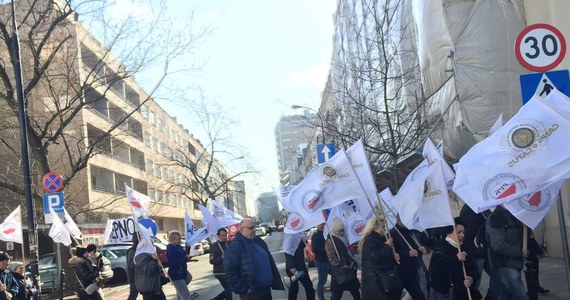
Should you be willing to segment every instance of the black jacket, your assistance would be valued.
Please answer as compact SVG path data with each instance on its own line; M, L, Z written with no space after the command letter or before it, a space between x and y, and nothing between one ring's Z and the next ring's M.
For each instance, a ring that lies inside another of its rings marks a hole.
M492 268L494 269L504 267L513 268L521 271L523 267L522 244L523 230L523 224L518 220L507 210L499 206L493 212L486 222L486 229L489 247L488 252Z
M485 222L487 217L491 214L491 210L487 210L481 213L475 213L466 203L462 208L459 216L463 222L465 229L464 233L465 235L464 242L462 246L462 250L466 252L473 258L485 258L485 252L478 249L475 245L474 241L481 226L485 226Z
M227 250L228 246L228 242L222 242L218 241L210 245L209 263L213 265L213 273L217 275L218 274L224 274L223 257L222 258L223 253Z
M393 238L395 251L399 254L400 258L400 263L398 267L398 274L402 280L417 280L419 264L419 261L421 253L418 248L412 236L416 231L412 231L397 224L396 223L396 227L389 230L392 238ZM412 258L409 254L410 250L406 241L412 246L412 248L418 251L418 256ZM400 232L399 233L394 229L397 227ZM405 240L401 237L404 236Z
M325 239L323 235L323 231L321 231L317 229L313 234L311 238L312 251L315 253L315 261L318 262L329 262L326 252L325 247Z
M430 274L431 278L430 285L435 291L446 294L449 293L451 287L453 287L453 300L468 299L467 292L464 283L463 265L457 258L458 249L445 240L440 240L438 245L432 255L430 265ZM467 276L471 276L474 282L481 276L476 265L471 257L468 255L464 263ZM470 289L473 300L481 299L480 293L472 286Z
M296 271L303 270L307 271L307 266L306 268L304 257L304 253L305 243L301 240L293 256L289 254L285 253L286 264L285 265L285 270L289 270L294 268L298 270Z
M86 259L82 257L72 257L68 262L70 266L74 269L75 274L79 280L83 288L87 288L90 284L95 282L99 274L99 269L93 266L90 260Z

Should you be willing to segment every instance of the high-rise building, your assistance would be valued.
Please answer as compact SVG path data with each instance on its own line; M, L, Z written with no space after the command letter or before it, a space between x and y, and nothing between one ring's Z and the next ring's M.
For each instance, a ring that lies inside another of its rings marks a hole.
M278 201L276 196L273 192L261 193L257 198L257 202L258 222L262 223L267 222L272 222L276 220L280 220L280 216L279 209L277 201Z
M302 161L303 156L299 156L299 151L303 152L310 138L313 129L317 123L317 115L306 109L303 115L291 115L281 117L275 128L275 133L280 180L282 185L290 184L292 182L289 179L291 173L296 170Z

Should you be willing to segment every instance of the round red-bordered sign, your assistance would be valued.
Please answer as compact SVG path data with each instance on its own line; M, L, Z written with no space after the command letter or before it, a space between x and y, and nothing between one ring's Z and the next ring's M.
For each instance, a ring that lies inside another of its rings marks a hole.
M63 180L62 176L58 173L54 172L49 172L44 175L44 176L42 180L42 186L45 192L50 193L59 192L63 187Z
M525 28L517 37L514 48L517 59L522 66L532 71L541 72L546 72L556 67L564 58L566 51L566 43L564 37L560 31L551 25L539 23L531 25Z

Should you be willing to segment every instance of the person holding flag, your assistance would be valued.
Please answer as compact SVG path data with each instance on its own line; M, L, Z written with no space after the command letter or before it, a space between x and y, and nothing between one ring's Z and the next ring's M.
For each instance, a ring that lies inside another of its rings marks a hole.
M78 280L80 287L78 294L79 298L82 299L103 300L104 298L98 286L98 279L100 270L92 264L88 257L87 249L82 247L75 247L75 254L76 256L69 259L68 263L74 270L75 275Z
M324 287L327 281L330 269L330 264L327 256L325 246L324 229L326 223L322 223L316 226L317 229L316 232L312 235L311 240L312 249L315 254L315 264L317 268L318 273L317 294L319 300L324 300Z
M375 216L368 221L358 245L358 249L360 249L361 255L362 275L361 279L362 283L362 300L369 300L376 299L397 300L401 299L402 287L392 289L382 286L379 276L380 272L395 271L399 259L399 255L393 251L393 239L385 237L386 229L384 219L378 220Z
M460 218L455 218L455 226L450 225L443 228L443 232L446 236L445 240L439 240L432 255L430 266L430 273L431 277L430 286L430 299L437 300L454 300L467 299L478 300L483 298L478 290L473 284L480 276L480 272L474 260L464 251L458 252L463 243L465 236L465 228ZM470 292L470 296L468 295L467 288Z
M170 231L168 235L169 245L168 243L166 253L169 265L168 274L177 292L177 300L189 300L197 298L199 294L195 292L191 294L188 288L187 277L187 263L190 259L190 256L186 255L184 248L181 245L181 233L178 231Z
M8 269L8 265L11 258L8 254L4 252L0 252L0 300L11 300L14 296L18 294L19 290L18 286L13 276L12 272Z
M154 246L147 229L139 223L137 223L138 232L134 233L139 235L139 243L138 243L134 258L135 270L135 284L138 292L143 295L143 300L166 300L166 297L162 289L162 281L161 277L165 276L163 268L160 262Z
M228 243L227 238L228 232L226 228L221 228L217 230L216 238L217 236L217 241L212 244L210 248L209 261L213 266L213 272L214 276L220 283L224 290L217 295L217 296L212 299L217 300L232 300L232 292L227 280L224 270L223 259L224 261L224 254L228 247Z
M325 248L331 267L331 300L340 300L344 291L349 291L355 300L360 300L360 283L356 275L356 262L348 249L348 242L344 236L344 232L345 230L343 222L337 217L333 217L332 215L328 218L333 220L329 235L325 243ZM351 269L350 272L354 272L353 279L341 284L336 275L345 272L341 269ZM337 273L334 269L341 271Z

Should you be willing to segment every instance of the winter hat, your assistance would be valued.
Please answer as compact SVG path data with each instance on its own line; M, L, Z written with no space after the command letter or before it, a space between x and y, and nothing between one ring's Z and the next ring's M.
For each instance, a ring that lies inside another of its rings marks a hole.
M8 255L8 254L4 252L0 252L0 262L3 261L12 259L12 257Z
M17 267L23 266L23 263L21 262L13 262L11 263L10 263L8 267L10 270L10 271L14 272L19 268Z
M86 252L87 254L87 249L82 247L76 247L76 256L79 257L83 257Z
M98 247L94 244L89 244L86 249L87 252L89 253L96 250L97 248Z

